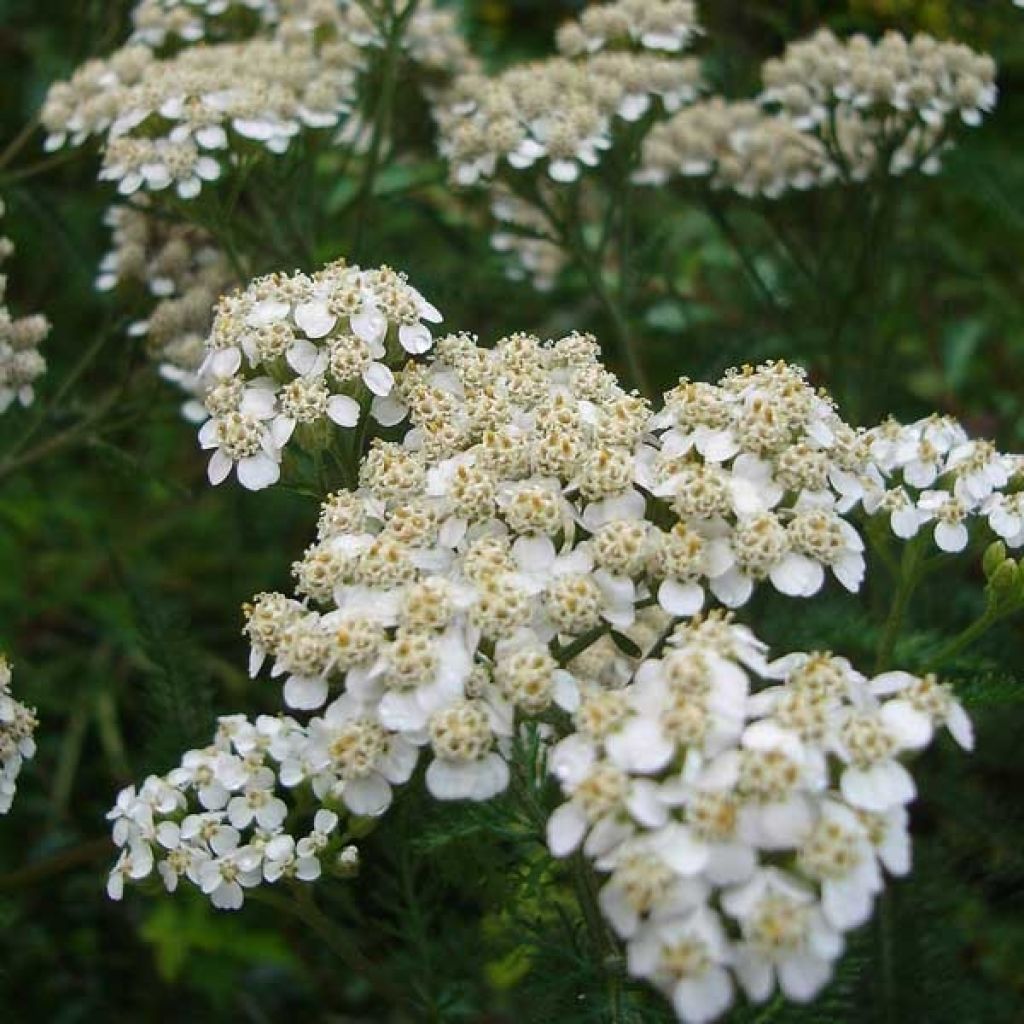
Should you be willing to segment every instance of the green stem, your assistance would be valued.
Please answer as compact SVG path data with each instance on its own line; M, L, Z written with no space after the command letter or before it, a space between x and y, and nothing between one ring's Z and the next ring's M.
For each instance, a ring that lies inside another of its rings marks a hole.
M900 563L895 591L883 634L880 640L876 654L875 673L883 672L889 665L913 594L921 575L921 565L923 549L920 536L910 541L905 548Z
M248 893L251 898L297 918L322 940L328 949L356 975L367 980L377 993L396 1006L408 1002L405 994L384 977L375 963L367 957L353 940L338 928L333 923L316 905L308 889L300 889L295 899L291 899L266 887L261 887Z
M614 329L620 353L624 360L631 383L646 397L653 398L655 393L648 379L626 316L617 297L609 290L600 267L596 265L578 229L570 226L564 233L566 244L586 278L592 290L605 309Z
M953 638L930 659L925 666L924 672L933 672L949 661L991 628L1002 616L996 612L990 607L974 622Z
M408 0L405 7L399 15L393 4L389 3L389 24L383 59L381 91L375 111L371 141L356 203L352 251L353 259L358 262L362 253L367 219L372 201L375 183L385 139L390 129L397 77L398 61L404 29L414 13L419 0Z
M593 946L600 956L603 969L606 975L610 1024L619 1024L622 1020L622 997L621 954L617 943L605 923L598 901L592 872L582 852L577 850L572 859L572 877L577 899Z

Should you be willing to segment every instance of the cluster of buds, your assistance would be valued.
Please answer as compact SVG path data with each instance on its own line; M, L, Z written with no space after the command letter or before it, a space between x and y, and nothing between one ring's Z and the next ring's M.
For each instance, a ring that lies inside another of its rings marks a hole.
M36 749L34 734L38 723L35 711L15 699L11 691L12 672L5 657L0 654L0 815L9 812L16 790L16 783L23 763L33 757Z
M110 209L105 220L112 231L112 247L101 262L95 286L101 291L142 287L151 304L144 317L129 325L129 335L144 338L150 358L157 362L160 374L190 396L184 410L188 419L201 420L206 416L201 400L203 389L198 371L204 358L218 298L236 283L230 262L208 232L196 226L166 221L151 214L141 197L133 205L118 205Z
M43 314L35 314L15 318L6 303L7 276L0 273L0 413L4 412L16 401L27 407L34 399L34 382L46 372L46 361L38 348L50 333L50 323ZM14 246L10 239L0 236L0 265L13 254ZM0 217L4 212L4 205L0 200Z
M580 847L605 878L599 894L601 910L626 947L629 973L648 980L669 998L680 1021L703 1024L726 1013L738 987L753 1002L767 1001L778 988L789 1000L809 1002L825 987L844 948L844 935L868 921L887 874L901 876L911 869L907 807L917 792L905 762L929 745L942 727L965 749L973 747L972 725L948 685L895 670L867 680L844 659L825 653L793 653L771 663L753 632L714 612L675 627L661 655L644 660L626 689L587 691L574 716L575 730L555 745L547 760L567 799L548 820L548 842L555 856L565 857Z
M254 280L246 289L221 298L198 373L203 382L207 419L199 434L201 446L213 452L209 467L210 481L220 484L237 464L238 480L249 489L260 489L278 481L282 450L294 436L304 449L321 450L330 446L334 425L353 429L367 410L385 426L399 422L405 410L390 398L395 384L393 369L405 355L426 353L434 342L428 324L440 322L441 314L401 275L386 267L370 271L338 261L315 273L275 274Z

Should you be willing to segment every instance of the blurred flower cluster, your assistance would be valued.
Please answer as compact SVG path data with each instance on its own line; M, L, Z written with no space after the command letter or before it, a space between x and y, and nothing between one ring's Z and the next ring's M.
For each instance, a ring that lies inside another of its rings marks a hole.
M38 723L34 710L15 699L11 689L12 671L5 657L0 654L0 814L5 814L10 810L16 791L16 783L23 763L33 757L36 749L34 735Z
M38 348L50 333L50 323L44 315L38 314L14 317L6 302L7 277L0 273L0 413L4 412L16 401L23 406L28 406L34 399L34 384L46 371L46 360ZM14 246L9 238L0 237L0 265L14 253ZM4 206L0 200L0 217L4 212Z

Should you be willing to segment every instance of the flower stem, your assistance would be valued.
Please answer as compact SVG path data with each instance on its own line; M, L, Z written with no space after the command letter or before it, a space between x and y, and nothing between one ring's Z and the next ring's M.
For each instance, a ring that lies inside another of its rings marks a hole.
M896 586L885 627L876 652L875 673L883 672L889 665L913 594L921 575L922 547L921 538L917 537L910 541L905 548L900 563Z
M251 898L297 918L322 940L326 947L355 974L367 980L375 991L393 1005L400 1005L408 1001L404 994L385 977L375 963L362 952L351 938L336 926L317 906L308 889L299 889L293 899L263 887L249 893Z
M356 202L355 219L353 234L352 255L354 261L358 262L362 254L366 225L385 139L390 129L393 108L402 35L418 4L418 0L408 0L399 14L394 3L388 3L388 29L383 58L382 81L378 102L374 114L374 121L370 145Z
M991 628L1002 616L995 612L990 607L974 622L953 638L928 661L923 671L928 672L934 671L949 661Z

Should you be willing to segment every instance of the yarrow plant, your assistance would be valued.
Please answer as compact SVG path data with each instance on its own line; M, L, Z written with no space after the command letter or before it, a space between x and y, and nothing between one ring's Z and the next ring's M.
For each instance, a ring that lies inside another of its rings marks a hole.
M586 5L557 31L550 55L492 67L474 57L452 8L415 0L138 0L126 44L51 86L40 114L46 164L95 151L111 240L93 278L159 375L177 387L217 502L239 502L235 520L313 500L309 545L291 561L291 586L261 590L242 607L250 686L244 703L195 730L182 714L170 764L128 775L118 717L98 708L104 751L123 787L107 816L115 853L106 893L119 902L135 884L168 894L196 890L217 910L241 911L250 901L298 918L391 1008L418 979L378 963L375 933L432 942L411 860L456 842L508 877L481 934L515 933L515 953L489 974L496 990L537 979L536 1019L647 1019L648 1012L700 1024L770 1001L758 1020L820 997L876 919L882 975L889 973L890 887L911 872L915 801L942 747L975 748L955 659L976 638L1024 607L1024 458L975 435L974 423L914 404L909 423L887 415L897 354L880 329L853 338L854 315L870 322L881 305L870 283L901 198L996 107L996 63L968 45L922 35L838 36L825 27L748 70L746 96L722 91L731 59L692 0L616 0ZM67 422L59 401L96 360L103 338L86 349L26 437L0 457L0 476L79 441L116 459L101 413L138 414L132 365L103 408ZM707 371L687 347L721 267L744 274L759 305L755 338L732 342L733 284ZM0 409L31 402L47 320L14 317L0 306ZM934 572L946 573L982 611L960 634L904 630L915 593ZM8 664L0 658L0 812L9 808L21 762L34 754L35 714L11 696ZM444 276L494 249L495 292ZM376 882L395 864L401 908L388 918L389 885L346 885L364 867ZM415 993L411 1012L439 1020L449 997ZM172 688L192 668L175 652L157 666ZM524 315L536 330L507 333L510 306L529 293ZM483 884L453 912L470 917L493 896ZM809 367L801 368L800 316L813 322Z
M919 486L915 527L936 519L935 540L944 552L964 547L968 518L989 519L1020 477L1021 462L967 437L949 420L857 431L842 421L830 399L783 362L730 372L717 386L682 380L656 412L601 365L595 339L574 333L552 342L516 333L485 349L469 335L438 338L425 361L410 360L393 379L387 423L404 423L401 441L375 439L360 456L355 486L332 493L321 506L316 541L294 565L295 595L260 593L245 609L253 675L269 665L287 711L255 720L224 717L211 747L186 753L178 770L123 792L110 816L121 855L111 874L110 893L157 870L170 890L185 878L223 908L239 907L247 888L319 879L359 831L358 821L383 815L422 761L425 790L440 801L489 801L508 790L524 734L532 732L566 802L550 807L545 835L556 859L581 851L602 879L597 906L624 947L628 971L666 993L681 1021L719 1018L740 991L758 1003L778 989L791 1000L811 1000L831 978L846 933L866 922L888 875L910 870L907 808L917 792L906 763L945 728L964 749L973 747L972 726L950 687L931 676L888 670L869 677L829 652L796 652L770 661L766 645L725 610L746 605L760 586L806 600L821 591L828 575L855 593L865 577L864 539L897 486ZM358 304L329 308L337 268L327 268L322 288L305 281L299 295L252 286L248 309L327 334ZM939 511L938 493L965 504L953 539ZM211 347L209 358L234 371L244 360L232 347ZM316 379L316 345L304 339Z
M12 671L6 658L0 654L0 814L5 814L10 810L16 791L16 783L24 762L32 759L36 751L34 734L38 724L35 711L17 700L13 695L11 687Z

